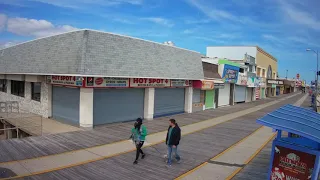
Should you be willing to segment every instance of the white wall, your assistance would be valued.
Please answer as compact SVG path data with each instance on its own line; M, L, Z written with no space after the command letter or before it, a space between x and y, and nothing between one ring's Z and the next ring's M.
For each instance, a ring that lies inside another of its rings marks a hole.
M51 108L49 111L49 104L51 104L51 89L50 91L51 85L47 84L43 81L42 83L41 81L41 98L40 102L31 99L31 83L29 82L25 82L25 97L16 96L11 94L11 82L9 79L7 82L7 93L1 92L0 93L0 101L4 102L7 101L18 101L20 109L23 111L30 112L36 114L41 115L44 117L49 117L51 114Z
M257 48L253 46L218 46L214 47L207 47L207 52L206 56L208 57L212 57L227 58L233 60L243 60L246 53L251 56L255 58L256 58L257 50Z

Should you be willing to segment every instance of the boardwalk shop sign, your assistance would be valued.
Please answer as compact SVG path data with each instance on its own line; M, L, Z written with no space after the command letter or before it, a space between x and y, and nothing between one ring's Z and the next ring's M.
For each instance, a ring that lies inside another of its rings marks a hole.
M130 81L130 87L137 88L155 87L187 87L191 85L191 82L188 80L176 80L162 79L144 78L131 78Z
M83 77L69 76L47 76L47 83L58 85L71 86L75 86L79 87L83 86Z
M86 87L92 87L111 88L111 87L118 88L125 88L129 87L129 79L127 78L121 78L103 77L87 77L86 80Z
M311 154L304 152L291 149L281 146L276 145L275 147L275 151L273 159L271 176L270 179L279 180L311 180L315 163L316 161L316 155Z
M276 85L283 85L283 81L275 80L267 80L268 85L269 84Z
M224 82L231 83L236 83L238 79L238 77L239 67L229 65L225 64L224 67L224 69L222 78Z

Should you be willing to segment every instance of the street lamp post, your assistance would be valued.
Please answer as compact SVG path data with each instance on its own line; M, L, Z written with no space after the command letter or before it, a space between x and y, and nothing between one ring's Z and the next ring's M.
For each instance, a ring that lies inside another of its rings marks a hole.
M319 73L318 64L319 64L318 61L318 49L317 51L310 49L306 49L306 51L312 51L317 55L317 59L315 60L317 60L317 64L316 77L316 88L315 103L315 109L317 112L317 104L318 90L318 71Z
M286 70L286 80L288 76L288 70Z

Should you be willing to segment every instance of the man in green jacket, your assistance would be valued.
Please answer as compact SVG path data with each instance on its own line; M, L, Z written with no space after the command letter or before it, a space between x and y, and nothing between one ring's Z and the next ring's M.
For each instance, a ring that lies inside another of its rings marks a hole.
M147 135L147 128L142 123L142 119L140 118L138 118L135 123L134 126L131 131L132 133L132 139L135 143L136 147L136 158L134 162L134 164L137 164L138 162L139 157L140 153L142 155L142 159L144 159L145 155L141 149L143 145Z

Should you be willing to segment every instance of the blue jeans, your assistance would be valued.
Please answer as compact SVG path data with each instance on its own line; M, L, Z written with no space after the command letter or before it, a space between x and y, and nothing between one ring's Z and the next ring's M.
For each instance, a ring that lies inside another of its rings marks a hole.
M172 145L168 145L168 161L167 163L171 165L172 161L172 151L175 155L175 157L177 161L180 161L180 157L178 153L178 146L174 147Z

